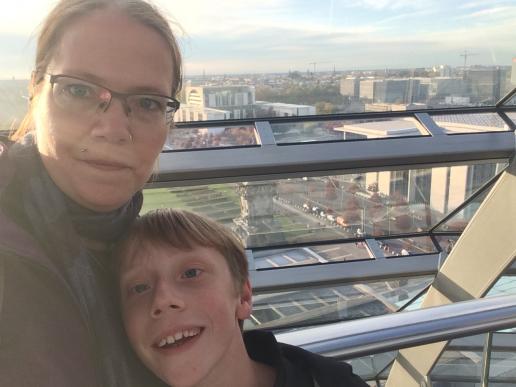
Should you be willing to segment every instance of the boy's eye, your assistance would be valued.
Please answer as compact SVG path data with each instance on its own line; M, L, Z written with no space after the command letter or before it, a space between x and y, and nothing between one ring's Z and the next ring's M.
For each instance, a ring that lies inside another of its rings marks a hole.
M187 270L182 274L182 278L193 278L197 277L201 274L202 270L197 268L192 268Z
M137 284L132 287L131 288L132 293L141 294L150 289L150 286L142 283L143 284Z

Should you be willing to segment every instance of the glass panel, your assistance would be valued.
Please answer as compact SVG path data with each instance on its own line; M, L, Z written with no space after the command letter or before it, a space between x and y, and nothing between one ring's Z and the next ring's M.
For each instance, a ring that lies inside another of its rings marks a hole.
M497 296L502 295L511 295L516 294L516 277L511 275L512 276L503 276L500 278L498 280L486 296L487 297Z
M483 355L482 348L475 350L465 350L461 351L448 348L443 353L435 366L431 372L430 375L432 381L454 381L464 379L466 379L471 382L480 382L480 377L482 369L482 359ZM452 348L453 344L450 345Z
M307 326L315 324L366 317L395 312L403 305L429 284L432 280L433 276L425 276L416 278L364 283L360 284L335 286L275 293L269 294L254 294L253 299L253 316L251 320L246 321L246 330L254 327L267 329L291 326ZM289 275L287 270L284 275Z
M27 111L28 103L28 86L29 82L26 80L0 80L0 132L4 131L8 131L19 124Z
M145 198L143 212L153 208L169 207L186 209L204 214L223 223L234 230L249 248L291 244L309 244L315 241L335 240L373 236L386 236L392 234L425 232L465 200L507 164L473 164L429 169L373 172L357 174L222 184L187 187L151 189L144 191ZM455 217L461 227L470 219L477 203L471 205ZM347 249L356 257L367 258L360 250L360 246L347 245ZM463 230L452 222L440 231L452 230Z
M516 112L507 112L506 115L511 119L514 124L516 124ZM511 101L514 101L514 105L516 105L516 94L512 99Z
M379 373L383 371L387 365L393 361L397 354L397 351L392 351L390 352L376 354L348 360L345 361L349 364L352 365L354 373L360 376L362 379L367 380L375 379Z
M479 195L464 208L453 216L453 217L440 226L437 230L438 231L462 232L465 228L482 203L489 192L489 188Z
M404 256L424 254L437 253L437 250L431 238L429 237L414 237L410 238L390 239L383 239L376 242L383 251L385 257L389 257Z
M409 306L404 307L402 311L406 311L417 310L421 308L421 305L426 295L426 291L425 291L416 298L413 302L409 303L411 301L409 301L405 304Z
M440 246L442 251L446 252L447 254L451 253L452 250L456 243L459 238L459 236L453 235L449 235L447 236L437 236L435 237Z
M503 119L496 113L478 113L474 114L458 114L436 115L432 115L432 117L436 123L444 129L447 134L475 133L477 132L506 131L510 129Z
M337 244L313 246L279 249L271 251L252 251L256 269L273 268L277 267L303 265L342 261L349 261L365 259L372 259L371 254L364 243L345 243L341 244Z
M509 106L516 106L516 95L514 95L507 101L506 101L504 105ZM513 113L508 113L511 114L515 114ZM513 120L514 122L514 119Z
M175 128L171 130L163 150L181 150L205 148L216 148L237 147L257 145L257 139L254 126L223 126L219 127L191 128Z
M497 385L503 385L500 383L504 383L508 386L514 386L516 382L516 353L514 352L515 348L511 350L507 351L503 351L491 350L491 358L489 372L489 386L493 386L492 381L501 382Z
M272 129L277 143L293 143L323 141L369 139L393 137L419 136L427 134L414 118L404 118L365 119L355 120L327 121L315 121L272 124Z

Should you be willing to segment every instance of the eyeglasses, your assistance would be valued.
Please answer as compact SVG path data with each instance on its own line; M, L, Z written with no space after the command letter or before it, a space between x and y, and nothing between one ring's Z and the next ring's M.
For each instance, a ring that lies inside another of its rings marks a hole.
M75 77L61 74L57 75L47 74L51 85L54 102L63 109L80 115L89 116L103 112L108 110L113 98L117 98L122 102L125 112L130 119L145 125L156 125L171 124L174 114L179 108L180 102L171 97L154 94L143 94L119 93L98 84Z

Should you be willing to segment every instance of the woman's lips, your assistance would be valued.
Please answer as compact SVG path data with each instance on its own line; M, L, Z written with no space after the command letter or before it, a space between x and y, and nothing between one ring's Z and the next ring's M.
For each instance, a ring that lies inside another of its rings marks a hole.
M129 166L125 164L111 161L97 160L84 160L85 163L97 169L108 171L117 171L130 168L129 167Z

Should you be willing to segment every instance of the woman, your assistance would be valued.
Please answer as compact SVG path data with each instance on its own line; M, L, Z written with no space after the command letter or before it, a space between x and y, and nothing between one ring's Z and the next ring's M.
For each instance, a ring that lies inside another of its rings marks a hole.
M13 138L16 143L3 145L0 154L0 386L53 386L151 386L159 383L135 361L126 346L113 295L108 259L111 245L116 241L139 212L142 200L141 189L150 176L179 104L173 97L181 86L181 59L177 44L168 24L161 14L143 0L61 0L46 18L38 38L35 69L32 76L29 113Z

